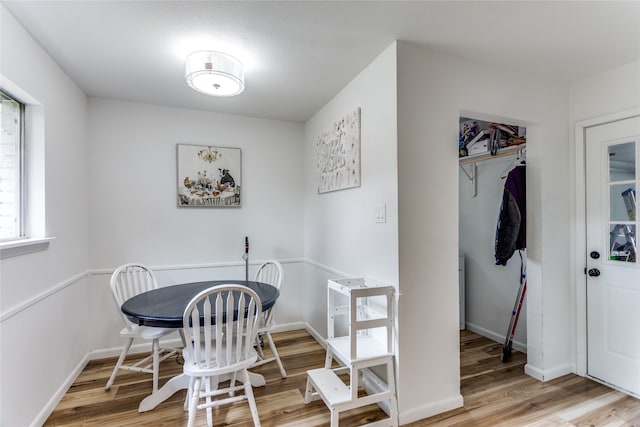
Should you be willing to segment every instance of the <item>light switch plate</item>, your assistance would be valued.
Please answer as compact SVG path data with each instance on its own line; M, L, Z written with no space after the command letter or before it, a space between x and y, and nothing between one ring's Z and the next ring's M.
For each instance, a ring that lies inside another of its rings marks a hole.
M385 223L386 221L386 206L387 205L383 204L381 205L377 205L376 208L376 222L379 223Z

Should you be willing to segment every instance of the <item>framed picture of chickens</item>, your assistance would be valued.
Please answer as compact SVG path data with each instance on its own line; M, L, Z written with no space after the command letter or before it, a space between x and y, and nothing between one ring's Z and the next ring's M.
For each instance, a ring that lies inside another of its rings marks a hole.
M177 144L177 206L182 207L241 207L241 148L222 147L184 144Z

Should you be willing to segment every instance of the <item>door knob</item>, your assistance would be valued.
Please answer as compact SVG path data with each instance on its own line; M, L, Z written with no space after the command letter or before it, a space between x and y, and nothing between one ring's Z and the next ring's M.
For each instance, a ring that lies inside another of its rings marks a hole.
M590 253L590 257L593 259L599 259L600 257L600 256L599 252L595 251L593 251Z
M589 270L588 271L588 275L592 277L598 277L600 275L600 271L598 269L594 268L593 268Z

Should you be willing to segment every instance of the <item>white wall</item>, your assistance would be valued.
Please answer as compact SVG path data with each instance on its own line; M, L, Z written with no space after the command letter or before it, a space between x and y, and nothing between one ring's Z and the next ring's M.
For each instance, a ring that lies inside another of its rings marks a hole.
M92 340L93 350L118 346L119 318L108 289L109 275L119 264L135 261L146 264L157 272L159 285L165 285L218 278L244 278L244 237L249 236L251 269L250 276L255 272L255 263L273 258L284 261L284 277L278 307L278 323L295 322L305 317L302 308L298 303L303 279L303 199L302 156L303 126L297 123L266 120L92 98L89 103L90 165L91 184L89 197L90 237L91 302L96 319ZM189 208L176 206L176 143L186 143L240 148L242 155L242 208Z
M90 268L111 268L135 258L143 262L161 265L181 265L240 261L244 247L244 236L249 236L251 259L263 259L273 257L281 259L301 257L303 253L302 228L303 224L302 183L302 124L280 122L98 99L90 99L91 176L90 207L91 228L90 237ZM240 147L242 154L242 208L189 208L176 206L176 143Z
M493 117L513 118L512 123L527 126L528 134L527 158L529 287L528 292L528 372L545 379L571 370L570 346L566 338L570 332L570 306L569 267L566 257L559 255L571 245L567 240L569 195L567 110L568 110L567 84L542 81L522 75L438 52L408 43L398 43L398 133L400 290L400 383L412 385L401 390L401 408L406 420L417 419L461 404L459 389L457 264L458 248L458 158L457 149L458 119L461 113L478 112Z
M477 195L472 197L470 181L463 171L459 169L459 249L465 256L466 292L465 300L467 329L471 330L503 344L511 316L511 312L518 293L521 261L517 250L505 266L495 265L494 251L496 226L503 194L505 179L501 179L514 165L515 155L478 162L476 175ZM526 351L526 298L514 336L514 348ZM464 165L468 172L473 165Z
M618 67L601 74L575 82L570 85L570 117L572 128L575 122L631 109L640 105L640 60Z
M306 321L326 338L326 280L343 274L371 278L398 287L397 220L396 94L396 50L395 43L389 47L305 124L304 150L305 196L305 256L310 263L307 270L308 303ZM318 136L324 131L331 128L335 122L357 107L361 107L361 187L321 194L317 194L315 148ZM376 205L386 204L386 223L376 223Z
M0 426L26 426L36 419L51 398L68 379L89 350L89 330L86 326L89 315L87 270L88 250L88 208L87 197L89 186L87 160L86 97L72 81L24 30L4 7L0 5L0 86L20 97L23 93L29 102L39 102L39 110L44 113L43 129L36 129L45 152L30 153L45 158L45 205L36 208L46 212L45 234L56 238L46 251L0 260L1 351L0 356Z

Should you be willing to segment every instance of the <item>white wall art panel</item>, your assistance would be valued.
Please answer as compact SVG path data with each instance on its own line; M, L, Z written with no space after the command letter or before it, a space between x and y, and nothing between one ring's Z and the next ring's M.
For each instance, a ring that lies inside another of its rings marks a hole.
M357 108L334 123L331 129L322 132L317 141L316 148L316 154L318 173L318 194L360 186L360 108Z

